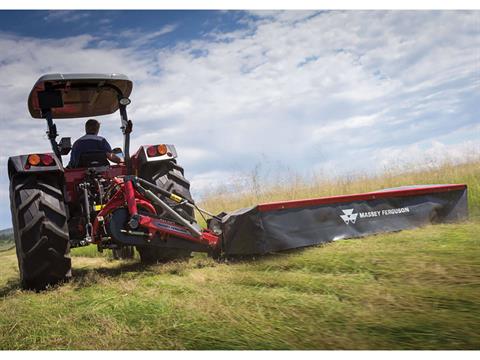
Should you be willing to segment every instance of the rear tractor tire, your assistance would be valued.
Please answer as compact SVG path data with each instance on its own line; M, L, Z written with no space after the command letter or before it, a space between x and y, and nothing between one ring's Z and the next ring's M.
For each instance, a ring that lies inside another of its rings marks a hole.
M175 194L183 198L193 202L192 196L190 192L190 183L184 176L184 169L177 164L175 160L162 162L152 169L149 169L142 177L146 180L155 184L159 187L165 190ZM169 199L165 199L166 203L172 207L183 216L190 220L195 221L195 216L194 211L190 206L184 205L179 205L175 202ZM164 209L158 208L157 211L159 216L167 218L171 216L167 214L162 214Z
M185 199L192 201L192 196L190 192L190 183L184 176L184 169L177 164L175 160L161 162L157 167L146 172L142 177L146 180L156 184L159 187L180 196ZM191 251L186 249L174 248L163 248L151 246L137 246L136 248L140 255L141 262L147 264L163 263L174 260L183 260L191 257ZM177 206L178 204L169 199L164 200L181 215L191 221L195 221L195 215L194 211L191 207L184 205ZM163 214L163 209L157 209L158 214L166 219L174 220L167 214Z
M13 227L22 289L41 291L50 285L54 285L71 279L71 267L69 235L67 221L67 212L61 185L57 177L46 175L39 176L33 174L29 175L14 175L10 184L10 199Z

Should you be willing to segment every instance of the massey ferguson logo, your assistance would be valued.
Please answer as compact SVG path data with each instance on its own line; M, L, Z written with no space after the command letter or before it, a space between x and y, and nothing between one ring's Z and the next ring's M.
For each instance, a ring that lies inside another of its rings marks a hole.
M340 216L347 225L351 222L353 224L355 224L358 214L357 213L353 213L354 209L344 209L346 210L342 210L344 214Z
M343 215L339 215L346 224L355 224L358 216L361 219L365 218L369 218L385 216L402 214L411 212L408 207L404 207L400 208L389 209L374 211L362 212L354 213L354 209L342 209Z

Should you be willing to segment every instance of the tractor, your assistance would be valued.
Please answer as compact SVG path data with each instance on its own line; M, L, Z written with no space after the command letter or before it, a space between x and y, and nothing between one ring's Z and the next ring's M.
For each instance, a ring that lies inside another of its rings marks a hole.
M53 151L13 156L8 159L11 212L21 283L24 289L42 290L49 286L69 280L72 276L71 267L70 248L95 244L99 250L112 249L117 257L131 257L133 249L137 249L142 263L154 263L190 257L192 252L206 252L213 255L220 251L221 231L218 226L219 218L196 205L191 196L189 181L185 178L183 169L177 162L177 152L174 145L162 143L142 145L134 154L130 156L130 137L133 125L127 114L127 107L132 102L129 98L133 85L127 76L119 74L50 74L40 77L29 94L28 103L29 112L34 119L46 119L47 135ZM70 168L63 165L62 156L68 155L72 147L70 138L63 138L57 143L58 132L53 119L80 118L111 114L119 110L123 138L123 149L117 148L112 151L125 160L119 164L111 164L103 152L82 153L79 163L80 167ZM201 229L195 218L195 210L211 224L210 229Z

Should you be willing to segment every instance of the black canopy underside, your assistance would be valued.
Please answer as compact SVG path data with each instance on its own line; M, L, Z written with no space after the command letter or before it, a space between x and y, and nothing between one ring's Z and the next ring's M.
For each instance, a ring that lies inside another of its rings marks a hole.
M132 83L127 76L120 74L49 74L41 77L36 83L30 93L28 100L29 112L33 118L43 118L39 101L39 95L43 97L47 89L51 93L60 92L62 101L51 108L52 118L75 118L97 116L111 114L119 108L118 97L129 97L132 90Z

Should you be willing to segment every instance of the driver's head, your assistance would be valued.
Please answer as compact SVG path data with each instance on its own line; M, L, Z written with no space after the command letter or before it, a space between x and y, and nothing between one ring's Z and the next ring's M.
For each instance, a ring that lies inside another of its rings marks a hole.
M85 124L85 130L86 134L97 135L99 131L100 127L100 123L97 120L93 119L89 119Z

